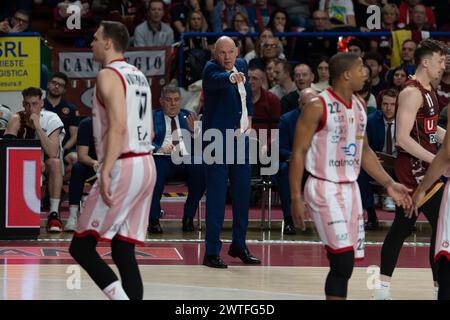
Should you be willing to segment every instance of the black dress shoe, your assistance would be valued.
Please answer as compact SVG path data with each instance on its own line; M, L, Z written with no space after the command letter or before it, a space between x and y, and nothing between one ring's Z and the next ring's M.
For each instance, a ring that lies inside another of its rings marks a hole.
M219 256L209 256L205 255L204 257L203 264L204 265L208 267L215 268L219 268L223 269L228 267L224 262Z
M163 232L163 230L160 225L159 220L151 220L148 227L148 231L151 233L162 234Z
M182 230L185 232L191 232L195 230L194 227L193 218L189 217L183 217L182 224Z
M294 225L292 223L286 222L285 221L283 232L283 234L288 235L294 235L296 234L296 230Z
M370 221L370 220L366 222L365 226L365 230L374 230L378 229L379 225L378 220Z
M230 245L230 247L228 253L232 258L238 257L243 263L248 264L261 264L261 261L257 258L252 255L251 254L247 248L243 249L240 249L234 246L235 245Z

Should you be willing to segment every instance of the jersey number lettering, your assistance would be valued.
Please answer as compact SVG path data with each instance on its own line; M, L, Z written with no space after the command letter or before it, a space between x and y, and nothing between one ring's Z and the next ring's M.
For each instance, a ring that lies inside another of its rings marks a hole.
M340 105L336 102L332 102L334 103L328 103L328 107L330 108L330 114L339 113L340 111Z
M139 99L140 103L139 112L139 117L142 121L143 120L145 113L146 115L147 107L147 93L145 92L141 92L138 90L136 90L136 95Z

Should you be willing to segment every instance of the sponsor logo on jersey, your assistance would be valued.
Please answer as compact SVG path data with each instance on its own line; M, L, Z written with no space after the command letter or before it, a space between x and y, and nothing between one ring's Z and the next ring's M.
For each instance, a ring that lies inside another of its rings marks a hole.
M352 143L345 147L343 147L341 148L346 156L348 156L355 157L357 152L357 145L354 143Z
M333 135L331 138L331 143L335 144L339 143L339 142L341 138L341 136L339 135Z
M424 131L426 134L435 133L437 129L438 119L438 115L436 115L432 117L428 117L424 118L424 124L423 122L424 130Z
M98 228L99 224L100 224L99 220L96 219L92 221L91 226L94 228Z
M336 240L339 241L344 241L348 240L349 234L347 233L343 233L345 234L337 234L336 236Z
M337 122L344 122L345 118L343 115L335 115L334 117L334 121Z
M445 240L444 242L443 240L442 247L447 248L449 247L449 242Z
M341 167L345 166L352 167L359 167L360 165L360 160L358 159L354 159L350 160L346 159L343 159L339 160L329 160L329 166L332 167Z
M70 109L68 107L64 107L62 110L62 112L64 115L68 115L70 113Z

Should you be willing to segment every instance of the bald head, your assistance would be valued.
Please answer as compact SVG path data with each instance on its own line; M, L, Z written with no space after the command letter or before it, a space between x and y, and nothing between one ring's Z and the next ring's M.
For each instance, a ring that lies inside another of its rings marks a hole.
M301 111L314 97L315 97L319 94L313 89L311 88L307 88L302 90L301 90L299 94L298 104Z
M230 37L226 36L222 36L217 40L215 44L214 51L215 59L227 70L232 70L234 66L238 53L238 49L234 41Z

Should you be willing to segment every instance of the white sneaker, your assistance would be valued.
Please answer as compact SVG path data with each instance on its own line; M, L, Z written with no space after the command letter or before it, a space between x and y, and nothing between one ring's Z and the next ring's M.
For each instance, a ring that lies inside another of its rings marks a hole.
M385 197L383 200L383 205L382 207L384 211L395 211L395 203L391 197Z
M75 231L77 226L77 217L75 216L70 216L67 220L65 225L64 227L64 231Z

